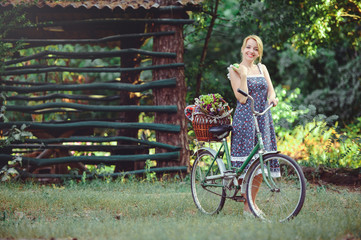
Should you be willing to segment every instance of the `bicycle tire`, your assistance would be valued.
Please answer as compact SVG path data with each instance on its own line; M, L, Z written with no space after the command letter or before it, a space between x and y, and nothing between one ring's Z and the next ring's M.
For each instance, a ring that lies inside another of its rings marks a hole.
M250 173L247 183L246 191L248 203L252 213L258 218L272 220L283 222L291 219L298 215L304 203L306 192L306 182L302 170L295 160L285 155L275 153L264 156L264 164L265 168L269 162L277 160L280 167L280 173L278 177L271 175L272 179L276 184L277 187L272 189L268 187L268 186L263 179L261 172L261 166L259 161L257 162L249 169ZM266 170L266 173L268 176L268 171Z
M192 167L191 176L191 187L192 195L194 202L196 206L202 213L211 215L219 213L222 209L224 205L226 199L225 194L225 190L221 187L223 180L221 179L217 179L205 182L208 184L219 185L217 186L206 186L202 183L206 174L209 168L209 175L207 176L220 174L220 170L216 160L211 170L210 166L213 160L213 156L210 151L204 150L197 154L198 155Z

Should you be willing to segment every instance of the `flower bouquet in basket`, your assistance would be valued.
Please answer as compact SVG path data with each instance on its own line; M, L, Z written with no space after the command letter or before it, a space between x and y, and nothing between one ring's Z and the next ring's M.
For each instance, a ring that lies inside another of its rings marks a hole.
M215 94L211 94L203 95L199 96L199 98L195 98L195 104L199 111L203 112L204 114L219 118L220 117L228 116L231 112L229 108L228 103L224 100L220 94L216 93Z
M199 96L199 98L195 98L195 109L193 113L192 123L196 136L199 141L214 141L218 140L209 133L209 128L214 126L230 124L230 115L232 111L229 106L227 102L223 99L221 95L217 93L211 94L203 95Z

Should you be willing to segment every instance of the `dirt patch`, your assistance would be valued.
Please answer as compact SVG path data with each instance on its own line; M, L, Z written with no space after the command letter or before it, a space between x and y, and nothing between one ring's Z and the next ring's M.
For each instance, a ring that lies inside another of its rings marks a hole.
M358 188L361 187L361 168L356 169L342 168L336 168L338 169L323 167L325 166L320 166L316 168L308 167L301 167L307 180L312 183L320 183L320 181L323 183L327 183L342 186L354 187Z

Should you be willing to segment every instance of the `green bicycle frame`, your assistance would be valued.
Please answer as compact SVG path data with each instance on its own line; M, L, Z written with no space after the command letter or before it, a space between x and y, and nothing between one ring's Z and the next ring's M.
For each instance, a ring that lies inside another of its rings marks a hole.
M226 158L227 160L227 164L226 169L236 169L237 176L241 174L252 159L258 152L262 153L264 151L259 151L265 148L264 147L261 133L257 133L258 142L251 152L250 154L240 168L235 167L231 167L231 162L230 160L231 158L227 142L225 139L222 142L222 144L213 160L211 165L208 170L206 176L209 176L209 173L220 153L223 148L225 149ZM259 160L260 162L263 179L268 187L272 189L272 188L276 187L276 185L272 178L266 174L265 173L264 165L263 160L263 155L259 153ZM205 184L208 186L218 186L222 187L224 185L210 184ZM267 168L267 172L270 173L270 164L268 161ZM274 187L271 186L273 185Z
M256 153L260 153L259 156L259 160L260 162L263 179L264 180L266 184L270 189L277 188L276 183L275 183L270 175L271 171L270 170L270 165L269 161L266 167L269 174L265 174L265 167L263 162L263 158L264 146L261 133L259 131L257 134L258 142L251 152L250 154L240 168L235 167L231 167L231 158L228 146L226 139L223 140L221 145L213 159L211 164L207 171L206 175L204 176L209 176L210 171L213 167L214 163L219 156L222 149L224 148L226 156L227 162L227 164L226 169L230 170L232 169L236 169L237 176L238 175L242 174L242 173L251 160L256 154ZM219 184L213 184L205 183L205 178L202 183L206 186L212 186L223 187L223 185Z
M206 175L204 176L209 176L209 173L212 168L214 164L214 163L218 157L223 147L225 147L226 151L225 149L227 155L227 159L229 159L228 156L229 156L229 152L228 147L226 142L223 142L223 143L214 157L210 166L207 171ZM202 184L203 182L204 186L210 186L223 187L223 185L219 184L211 184L205 183L205 179L203 179Z

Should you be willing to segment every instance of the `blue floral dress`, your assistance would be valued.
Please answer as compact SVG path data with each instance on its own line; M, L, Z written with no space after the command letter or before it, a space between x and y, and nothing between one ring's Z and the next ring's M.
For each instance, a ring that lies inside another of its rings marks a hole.
M240 167L247 158L258 141L256 134L254 121L251 109L251 100L247 99L246 103L242 104L237 101L237 106L233 118L233 128L231 140L231 162L233 167ZM268 104L267 98L268 92L268 86L259 63L258 66L260 74L256 75L247 76L247 82L249 95L253 97L255 101L254 105L255 111L262 112L267 108ZM263 140L266 151L277 151L277 146L275 134L271 112L269 111L264 115L258 117L259 126L263 137ZM279 176L280 171L278 161L273 161L271 164L271 175L275 177ZM259 156L255 156L246 167L244 172L241 176L243 179L252 162ZM230 70L231 65L227 70ZM229 73L228 78L230 79Z

